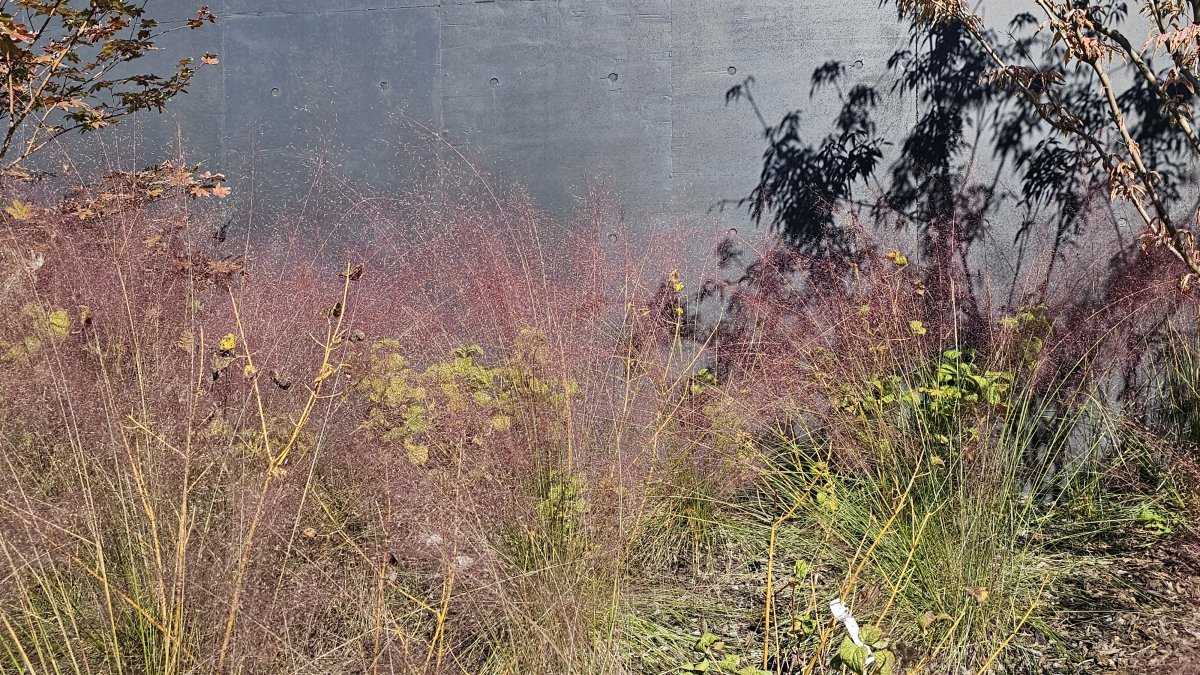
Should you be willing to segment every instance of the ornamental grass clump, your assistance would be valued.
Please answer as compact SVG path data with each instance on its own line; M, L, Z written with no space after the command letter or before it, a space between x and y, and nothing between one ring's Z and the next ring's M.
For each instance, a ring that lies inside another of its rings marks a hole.
M904 252L864 239L858 261L809 260L770 241L725 238L708 265L679 260L682 230L643 236L624 227L609 197L597 192L584 201L569 227L559 227L518 191L500 192L468 172L382 200L342 194L359 225L356 242L318 237L316 221L248 239L228 227L228 213L185 187L143 203L98 200L108 209L82 220L64 215L45 194L24 194L4 244L16 310L0 316L0 444L0 640L3 672L579 672L881 672L885 668L1024 668L1049 636L1072 625L1062 611L1066 574L1100 555L1089 542L1164 541L1185 522L1169 442L1186 433L1187 351L1139 350L1141 331L1183 304L1176 296L1090 294L1091 309L1050 293L969 323L953 304L930 301L932 279ZM1111 391L1114 374L1162 392L1160 411L1143 418ZM838 597L859 623L861 644L845 643L827 608ZM1172 355L1179 367L1161 378L1155 365ZM731 268L739 247L750 264Z

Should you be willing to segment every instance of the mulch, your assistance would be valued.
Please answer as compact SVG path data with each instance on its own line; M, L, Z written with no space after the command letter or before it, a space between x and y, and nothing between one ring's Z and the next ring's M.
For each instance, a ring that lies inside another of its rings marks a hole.
M1155 673L1182 675L1200 675L1200 538L1189 535L1138 550L1098 558L1095 564L1073 576L1059 608L1067 618L1065 623L1054 627L1060 639L1046 646L1046 658L1037 670L1043 673Z

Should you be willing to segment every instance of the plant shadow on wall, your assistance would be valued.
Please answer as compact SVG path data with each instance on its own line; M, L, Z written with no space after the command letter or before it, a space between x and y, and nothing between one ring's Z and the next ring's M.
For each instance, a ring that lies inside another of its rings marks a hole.
M758 184L745 198L720 203L745 208L756 222L766 223L797 251L818 259L855 263L863 255L846 220L864 220L917 237L932 304L949 304L952 285L968 336L987 320L979 259L990 246L1010 259L1007 302L1028 300L1013 294L1044 295L1059 271L1070 275L1075 246L1102 238L1109 242L1111 277L1120 281L1148 263L1137 249L1158 249L1184 262L1179 275L1190 285L1197 259L1191 232L1195 195L1180 190L1192 182L1199 143L1191 122L1195 86L1196 36L1190 16L1178 2L1040 2L1001 25L986 24L960 0L882 0L880 6L895 6L908 31L908 43L888 58L886 85L856 82L843 62L827 61L812 74L810 97L836 96L841 103L827 135L817 138L825 121L798 109L771 125L753 97L756 84L752 76L726 92L726 104L748 103L762 125L767 145ZM880 133L876 119L902 111L913 123L897 136Z

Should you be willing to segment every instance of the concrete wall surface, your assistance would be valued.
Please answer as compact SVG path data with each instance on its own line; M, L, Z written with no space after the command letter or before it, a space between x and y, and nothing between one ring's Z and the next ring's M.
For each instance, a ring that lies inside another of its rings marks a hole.
M810 78L815 67L834 58L847 63L850 82L886 83L887 58L908 40L892 9L870 0L282 0L214 0L217 25L174 34L163 42L163 59L215 51L221 64L202 71L189 94L175 101L168 115L151 115L139 126L139 155L150 161L181 138L191 158L229 175L235 189L253 174L260 194L278 197L300 190L311 159L320 154L352 182L387 191L420 170L422 156L453 145L480 159L487 169L525 184L543 207L563 214L592 179L608 180L619 192L632 222L695 221L707 229L747 220L743 212L708 216L718 200L741 198L750 192L761 168L762 126L745 102L726 103L726 90L752 76L756 100L769 124L799 108L816 138L828 131L840 103L826 91L810 97ZM186 0L155 0L150 10L159 19L184 18L196 9ZM884 121L901 129L913 119L899 106Z

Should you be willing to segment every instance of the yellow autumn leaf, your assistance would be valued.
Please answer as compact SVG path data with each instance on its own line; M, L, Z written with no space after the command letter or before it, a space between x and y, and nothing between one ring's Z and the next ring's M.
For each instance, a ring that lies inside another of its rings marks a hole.
M219 343L219 349L223 351L233 351L236 347L237 343L237 339L235 335L230 333L222 337Z
M974 598L979 604L983 604L988 600L989 592L985 587L968 587L964 589L966 593Z
M70 326L70 319L67 310L63 309L56 309L49 313L48 318L48 329L51 336L57 339L63 339L69 334Z
M29 219L32 215L32 209L29 204L18 200L13 200L12 204L4 209L10 216L19 221L24 221Z

